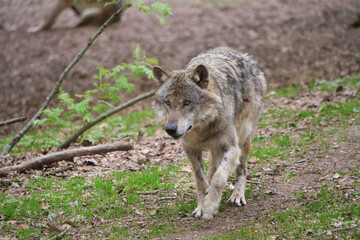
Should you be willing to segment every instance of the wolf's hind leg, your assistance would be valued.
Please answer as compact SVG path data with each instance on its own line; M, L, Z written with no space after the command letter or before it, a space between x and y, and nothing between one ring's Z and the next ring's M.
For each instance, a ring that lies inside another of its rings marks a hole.
M240 157L240 163L237 167L236 172L236 180L235 187L231 196L228 201L236 205L237 206L245 206L246 204L245 194L246 182L246 177L247 173L246 166L246 160L249 154L250 150L251 141L249 137L242 147L242 154Z

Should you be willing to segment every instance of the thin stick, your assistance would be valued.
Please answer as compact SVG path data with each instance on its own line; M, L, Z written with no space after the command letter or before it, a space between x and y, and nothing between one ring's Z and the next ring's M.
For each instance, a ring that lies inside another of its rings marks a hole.
M61 149L69 147L71 143L75 142L79 136L83 134L86 131L98 123L116 113L124 109L133 105L138 102L146 99L152 97L155 93L156 89L146 93L138 96L130 100L125 103L118 106L112 109L107 112L100 115L96 118L90 122L86 124L78 130L71 136L57 147Z
M105 144L96 146L73 149L52 153L17 165L0 168L0 177L7 176L10 172L15 171L19 171L21 172L30 169L36 169L41 167L47 165L60 161L65 160L72 160L74 157L87 155L102 154L113 151L127 151L133 148L131 144L120 142Z
M168 197L162 197L158 199L158 201L169 200L173 199L177 199L179 197L175 196L170 196Z
M161 191L159 190L155 190L151 191L136 191L137 194L148 195L156 194Z
M64 231L57 235L49 239L50 240L57 240L62 238L70 229L70 228L66 229Z
M24 115L22 115L22 116L7 120L0 122L0 127L7 126L17 122L24 121L28 118Z
M113 20L113 19L118 17L127 9L131 6L131 3L126 4L111 16L97 31L89 40L86 45L65 69L61 74L55 85L50 93L47 97L45 101L37 112L23 129L13 138L11 142L0 155L0 158L4 160L5 158L16 144L22 137L34 124L34 122L40 118L44 109L46 109L50 102L53 98L58 92L61 85L64 79L72 68L77 64L94 41L108 26Z
M69 166L62 168L53 170L49 172L43 174L46 175L52 175L62 172L70 170L74 169L73 168L73 166Z

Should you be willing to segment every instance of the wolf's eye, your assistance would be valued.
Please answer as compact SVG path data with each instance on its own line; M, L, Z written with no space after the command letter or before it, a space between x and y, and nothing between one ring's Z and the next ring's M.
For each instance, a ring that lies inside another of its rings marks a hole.
M168 100L164 102L166 103L165 104L168 106L170 106L170 101Z
M187 106L192 102L188 100L184 102L184 106Z

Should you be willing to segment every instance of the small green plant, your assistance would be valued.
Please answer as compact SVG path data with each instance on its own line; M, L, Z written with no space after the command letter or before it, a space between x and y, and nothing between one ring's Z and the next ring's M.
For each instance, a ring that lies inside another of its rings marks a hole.
M138 43L134 52L135 63L123 63L110 70L105 68L102 66L97 67L99 73L94 77L99 81L94 83L95 88L87 91L83 94L76 94L74 98L62 90L59 95L60 106L57 108L52 108L44 110L44 117L36 123L40 126L50 125L64 128L69 126L69 122L75 119L75 118L84 120L82 122L88 122L92 120L94 115L101 114L114 107L113 103L121 101L119 94L124 90L131 92L135 91L135 88L133 84L129 82L133 77L127 72L131 73L136 77L142 76L146 75L148 79L153 79L152 66L158 63L156 59L147 58L144 50L142 58L140 61L140 47Z
M282 179L284 182L288 181L293 177L297 175L298 175L298 173L289 171L284 171L282 175Z
M171 9L169 8L168 4L159 2L155 2L149 5L144 5L143 0L136 0L136 5L139 9L140 10L146 13L150 13L156 17L159 21L160 24L164 24L167 22L160 16L162 15L163 16L172 15Z
M154 79L152 68L157 63L157 59L147 58L144 50L141 55L139 43L134 51L134 63L123 63L111 69L107 69L102 66L97 67L98 73L94 78L98 81L94 83L94 89L88 90L83 94L77 94L72 98L67 92L61 91L58 97L60 103L59 107L55 107L44 110L43 114L43 118L35 123L46 129L57 129L57 131L48 131L49 134L54 133L51 137L51 142L50 147L56 146L60 141L66 137L66 134L58 135L59 129L70 128L72 122L82 120L82 124L92 121L94 117L107 111L115 107L113 105L121 100L120 93L125 90L129 92L135 91L135 87L130 81L135 77L145 76L149 79ZM101 138L102 131L100 129L93 131L92 140ZM126 128L123 135L128 133Z

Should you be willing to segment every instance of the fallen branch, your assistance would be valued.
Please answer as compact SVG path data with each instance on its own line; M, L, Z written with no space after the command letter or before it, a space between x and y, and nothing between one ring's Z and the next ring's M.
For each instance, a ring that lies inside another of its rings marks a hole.
M156 194L161 190L154 190L152 191L136 191L136 193L141 195L141 194L145 195L149 195Z
M21 116L16 118L15 118L7 120L0 122L0 127L7 126L17 122L24 121L28 118L24 115Z
M356 226L352 226L346 227L346 226L338 228L335 228L329 231L332 233L346 230L350 230L354 229L359 228L359 225L354 225ZM328 231L324 231L319 233L318 233L312 236L314 236L318 237L324 235L328 233Z
M62 168L53 170L49 172L44 173L44 175L54 175L58 173L63 172L70 170L74 169L73 168L73 166L69 166Z
M89 40L86 45L65 69L61 74L55 85L43 104L38 111L21 131L17 133L17 134L1 154L0 157L2 159L4 159L16 144L22 137L34 124L36 120L40 119L44 109L46 109L50 102L59 90L60 87L64 79L72 68L78 63L88 49L99 35L104 31L113 20L113 19L118 17L127 9L132 5L128 3L126 4L110 17L97 31Z
M29 169L35 169L63 160L68 161L73 159L74 157L86 155L103 154L108 152L117 151L127 151L133 148L131 144L121 142L112 143L108 144L89 147L85 147L81 148L67 150L59 152L52 153L36 159L28 161L24 163L13 166L11 166L0 168L0 177L6 177L10 172L17 171L22 172Z
M53 237L48 240L57 240L63 238L66 233L71 229L69 228L67 229L66 229L62 232L60 234L56 235Z
M173 199L177 199L179 197L175 196L170 196L168 197L162 197L158 199L158 201L169 200Z
M116 113L124 109L133 105L138 102L146 99L152 97L155 93L156 89L146 93L138 96L130 100L125 103L118 106L112 109L107 112L100 115L96 118L90 122L86 124L78 130L71 136L57 147L61 149L69 147L71 143L75 142L79 136L83 134L86 131L98 123Z

